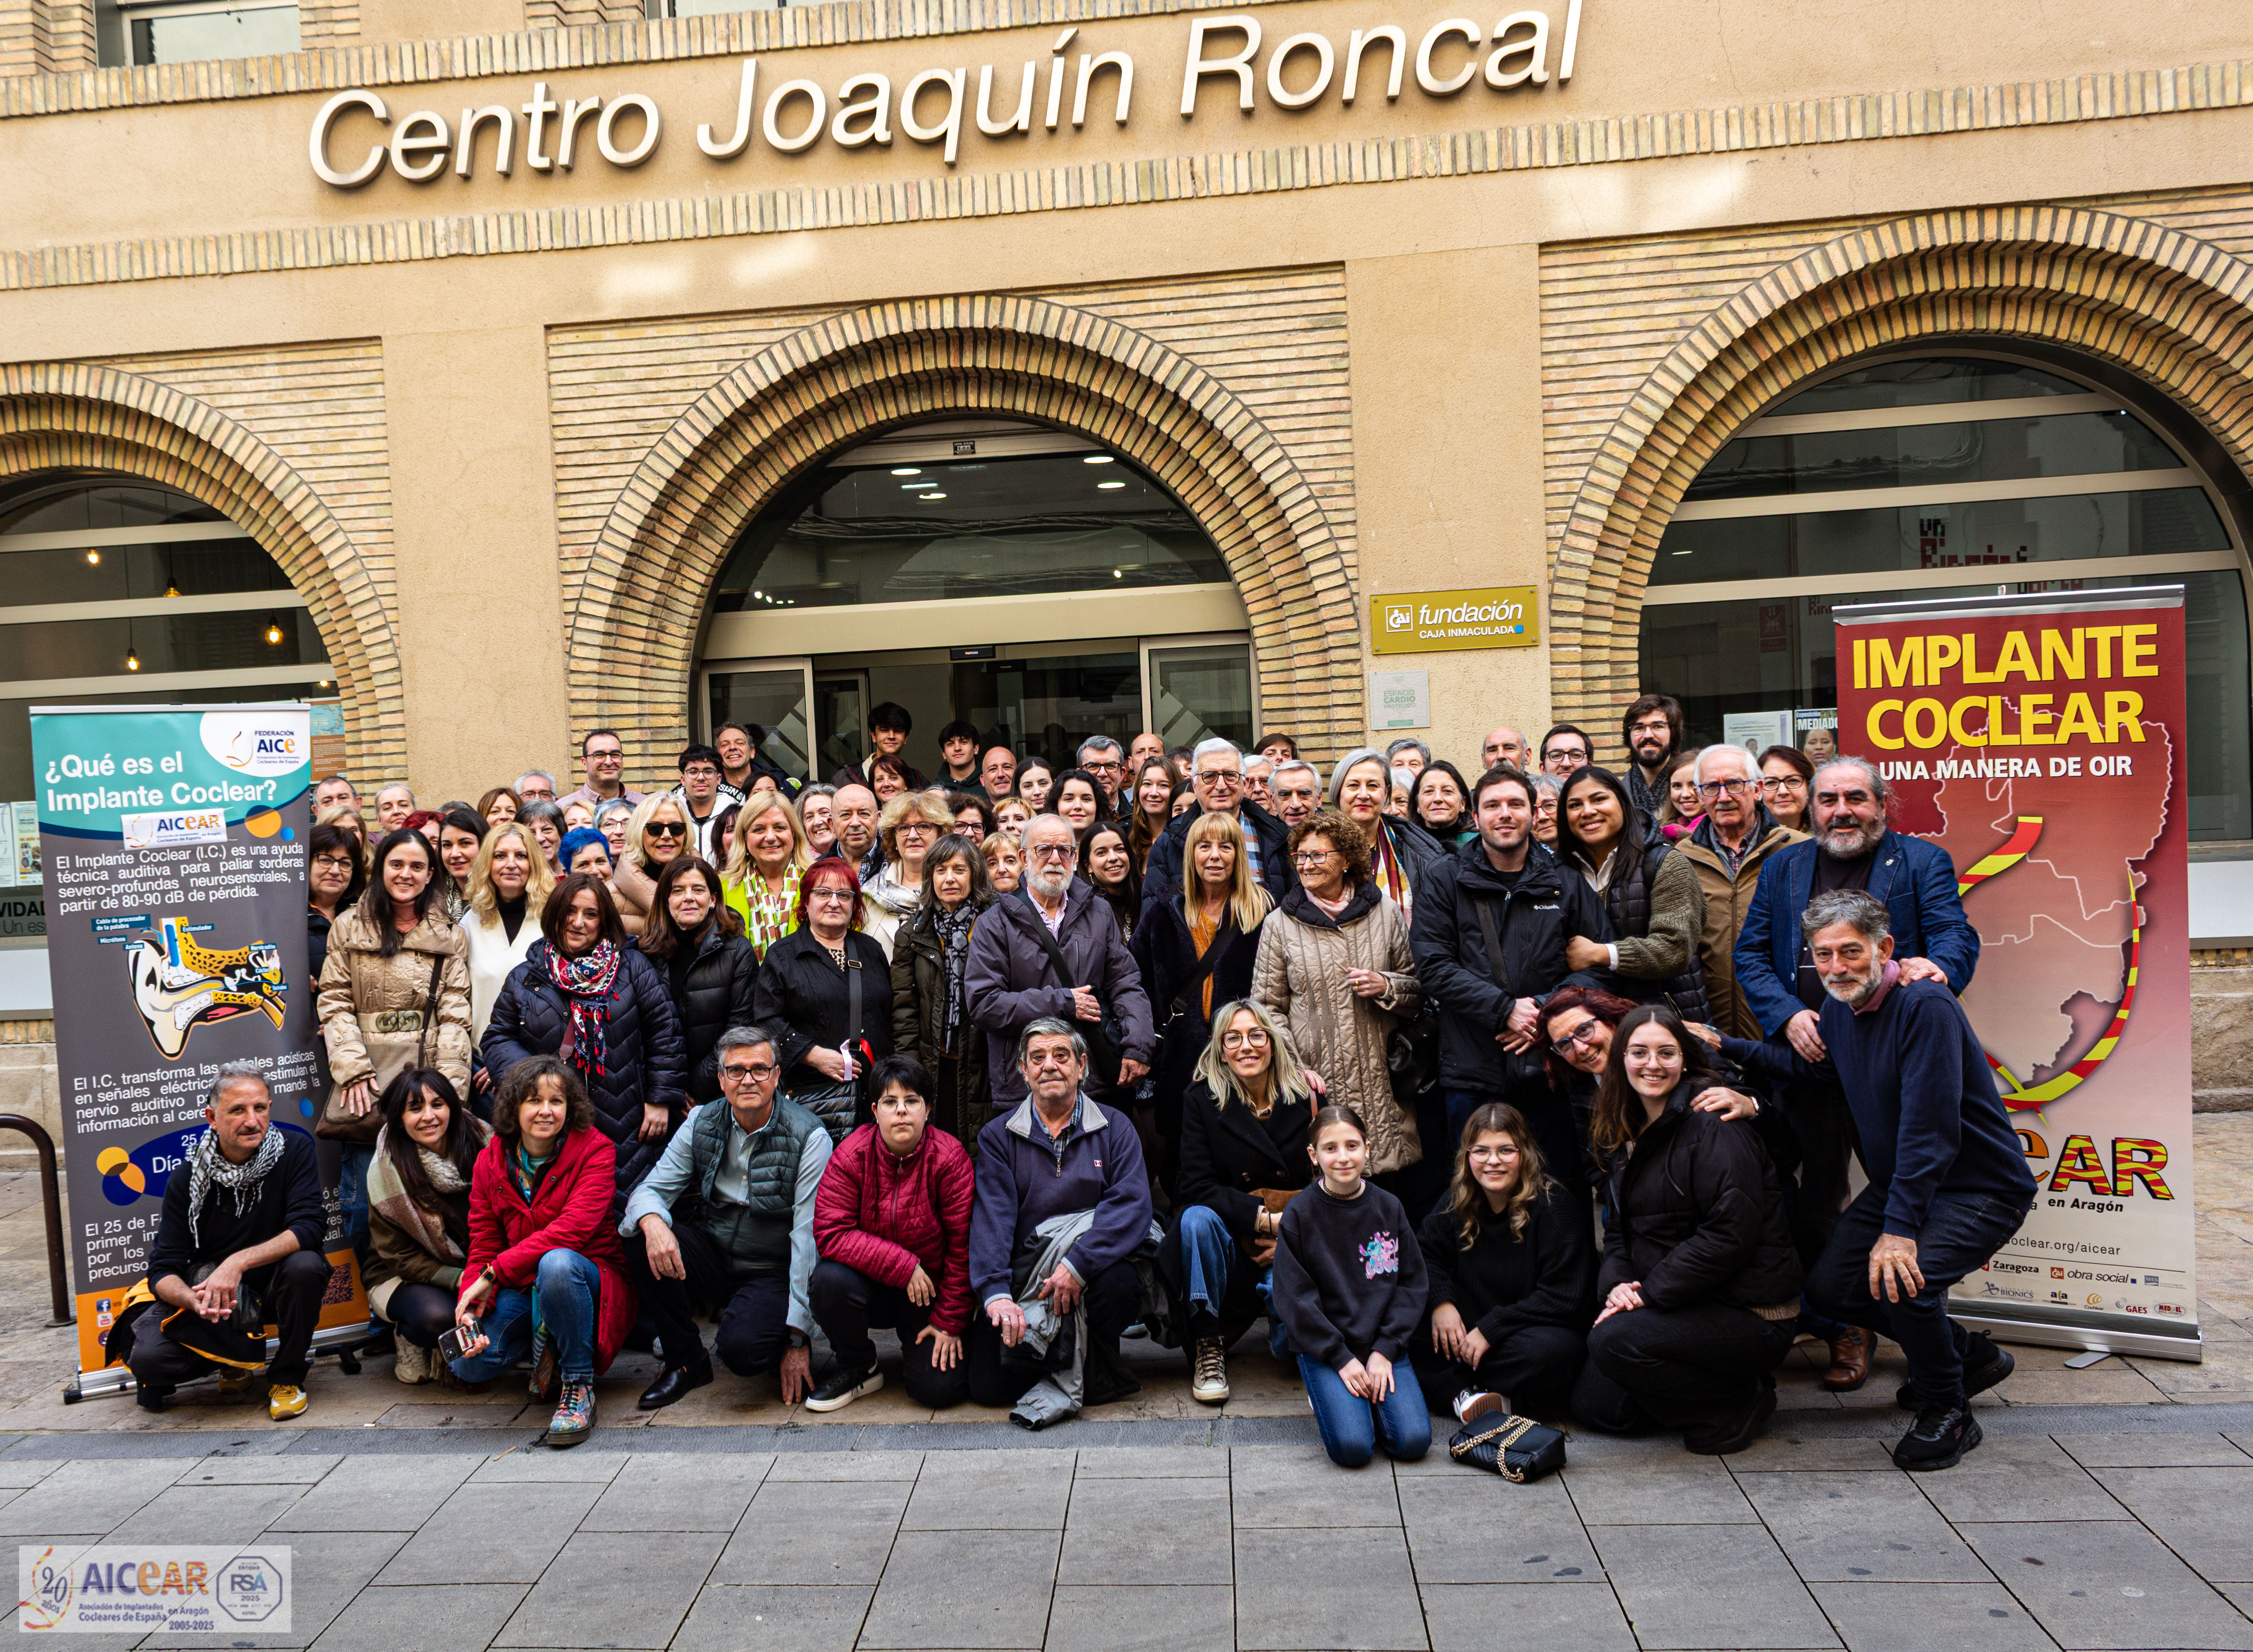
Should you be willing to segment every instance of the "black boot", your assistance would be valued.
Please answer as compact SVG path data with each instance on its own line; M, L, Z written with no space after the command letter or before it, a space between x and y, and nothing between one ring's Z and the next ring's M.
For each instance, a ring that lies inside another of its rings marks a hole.
M1924 1408L1909 1432L1898 1443L1893 1454L1896 1467L1911 1471L1944 1470L1960 1461L1964 1453L1980 1445L1984 1433L1967 1405L1943 1404Z
M715 1373L708 1356L701 1350L695 1359L687 1365L666 1365L638 1400L638 1410L655 1411L676 1403L695 1389L712 1384Z

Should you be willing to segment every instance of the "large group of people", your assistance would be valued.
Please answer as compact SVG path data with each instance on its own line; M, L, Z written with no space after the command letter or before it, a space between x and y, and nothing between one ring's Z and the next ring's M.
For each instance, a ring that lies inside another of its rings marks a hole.
M1827 1387L1860 1387L1880 1336L1905 1353L1903 1467L1943 1468L1979 1442L1969 1398L2009 1375L2011 1355L1949 1320L1946 1293L2014 1232L2034 1188L1958 997L1979 959L1945 853L1890 830L1883 775L1837 750L1689 746L1678 703L1647 694L1625 710L1615 770L1585 728L1494 729L1461 768L1412 737L1315 763L1293 740L1089 736L1067 754L1019 751L958 721L917 755L905 710L876 707L865 758L806 784L761 753L764 730L733 723L679 753L675 784L631 791L617 733L589 731L576 791L540 770L436 810L387 784L369 817L344 776L320 781L308 857L309 919L343 1211L402 1381L500 1382L525 1364L562 1446L595 1427L594 1378L630 1343L659 1361L639 1405L663 1408L727 1372L826 1412L884 1385L875 1329L898 1335L897 1380L918 1406L994 1405L1035 1428L1136 1391L1126 1333L1181 1347L1196 1400L1226 1401L1230 1351L1254 1323L1304 1385L1326 1448L1343 1465L1424 1453L1433 1415L1476 1416L1497 1404L1607 1431L1668 1431L1697 1453L1742 1450L1775 1410L1775 1370L1803 1334L1827 1344ZM271 1300L282 1340L267 1376L276 1418L304 1409L309 1160L269 1128L262 1083L230 1069L212 1086L209 1133L168 1188L143 1318L129 1345L143 1404L159 1406L202 1358L248 1382L243 1344L214 1336L244 1289Z

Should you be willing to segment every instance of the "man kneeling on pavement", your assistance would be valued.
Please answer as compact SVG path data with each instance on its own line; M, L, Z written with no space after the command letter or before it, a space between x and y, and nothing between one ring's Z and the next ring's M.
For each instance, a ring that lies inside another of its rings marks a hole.
M204 1107L208 1127L169 1179L149 1263L145 1300L129 1305L109 1333L115 1346L125 1347L142 1408L162 1412L179 1384L217 1371L222 1392L241 1392L264 1366L270 1417L278 1421L303 1413L310 1348L331 1268L322 1249L325 1215L311 1137L273 1126L268 1084L257 1068L246 1062L222 1064ZM270 1361L265 1357L263 1326L275 1323L279 1339Z
M1816 1311L1898 1342L1911 1373L1896 1400L1917 1419L1894 1453L1897 1465L1912 1471L1950 1467L1983 1439L1969 1398L2009 1377L2014 1359L1984 1334L1968 1333L1946 1313L1950 1288L1984 1264L2016 1231L2033 1202L2036 1188L1976 1033L1946 982L1903 975L1886 904L1851 888L1816 895L1800 924L1826 994L1818 1028L1829 1057L1818 1069L1788 1043L1721 1040L1722 1052L1747 1070L1785 1078L1834 1076L1846 1097L1870 1181L1843 1213L1805 1285Z
M1145 1312L1158 1238L1140 1145L1131 1120L1102 1108L1081 1090L1088 1050L1082 1035L1063 1020L1041 1016L1028 1023L1019 1039L1016 1066L1029 1093L1017 1107L987 1124L979 1134L969 1255L971 1293L983 1310L971 1319L966 1351L970 1398L982 1405L1011 1406L1013 1419L1035 1429L1140 1391L1118 1354L1120 1334Z

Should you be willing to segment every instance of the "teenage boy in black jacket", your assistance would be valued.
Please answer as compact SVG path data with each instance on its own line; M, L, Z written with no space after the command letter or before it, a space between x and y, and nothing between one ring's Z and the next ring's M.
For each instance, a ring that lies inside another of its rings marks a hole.
M1566 941L1575 936L1602 943L1615 938L1601 901L1580 875L1565 868L1531 836L1532 789L1517 770L1498 766L1479 779L1474 800L1479 835L1428 868L1413 905L1410 943L1418 976L1440 1010L1440 1076L1447 1106L1448 1141L1457 1140L1472 1111L1489 1102L1508 1102L1525 1115L1554 1178L1585 1209L1588 1188L1580 1132L1568 1102L1552 1091L1535 1048L1538 1009L1544 1000L1569 979L1601 985L1595 976L1575 976L1566 962ZM1491 957L1480 909L1490 917L1500 957Z

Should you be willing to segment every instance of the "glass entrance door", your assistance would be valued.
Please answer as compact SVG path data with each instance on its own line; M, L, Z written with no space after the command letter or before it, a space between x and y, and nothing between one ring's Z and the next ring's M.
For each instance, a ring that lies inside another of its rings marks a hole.
M1206 737L1224 737L1248 751L1255 736L1250 649L1242 638L1216 639L1173 639L1145 645L1147 693L1152 719L1148 725L1169 749L1192 746Z
M813 777L813 743L811 717L814 692L811 659L804 659L714 662L703 668L702 737L708 741L715 730L728 722L743 723L753 731L760 753L801 783Z

